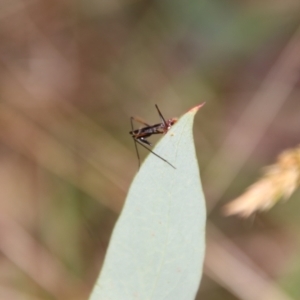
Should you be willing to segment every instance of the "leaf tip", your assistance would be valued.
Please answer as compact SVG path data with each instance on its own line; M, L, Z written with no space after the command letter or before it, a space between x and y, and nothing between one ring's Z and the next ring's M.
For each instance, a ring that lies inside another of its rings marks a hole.
M200 108L204 106L206 102L204 102L196 106L189 110L189 112L194 113L196 113Z

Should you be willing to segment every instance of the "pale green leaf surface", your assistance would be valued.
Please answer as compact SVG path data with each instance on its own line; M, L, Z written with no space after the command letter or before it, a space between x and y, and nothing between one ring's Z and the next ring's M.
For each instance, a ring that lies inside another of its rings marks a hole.
M137 174L130 188L124 207L113 232L102 270L89 300L129 300L133 299L148 300L194 300L201 279L205 245L205 229L206 211L193 139L192 128L196 108L183 115L179 120L160 141L153 150L176 167L175 169L152 154L149 155Z

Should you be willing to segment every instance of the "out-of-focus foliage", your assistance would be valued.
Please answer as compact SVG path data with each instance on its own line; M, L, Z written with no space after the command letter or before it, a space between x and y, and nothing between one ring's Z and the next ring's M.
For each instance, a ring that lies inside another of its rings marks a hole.
M224 211L226 215L238 214L243 217L248 217L253 213L257 211L261 211L270 209L277 202L281 199L287 200L300 184L300 145L297 148L286 150L282 153L279 156L276 163L265 168L265 173L262 178L249 187L247 191L236 199L224 207Z
M219 207L239 194L253 182L262 167L271 163L277 154L299 144L299 69L300 64L299 1L294 0L230 1L161 1L90 0L86 1L4 0L0 2L0 143L0 207L1 237L0 299L87 299L103 261L110 235L137 167L134 145L128 133L130 129L129 116L138 115L151 124L160 121L153 104L157 103L166 118L179 116L196 104L206 101L205 112L197 116L194 130L197 153L210 215L205 279L199 291L199 299L250 299L299 299L299 225L299 194L295 193L289 202L255 218L251 224L222 216ZM243 285L238 278L244 278Z

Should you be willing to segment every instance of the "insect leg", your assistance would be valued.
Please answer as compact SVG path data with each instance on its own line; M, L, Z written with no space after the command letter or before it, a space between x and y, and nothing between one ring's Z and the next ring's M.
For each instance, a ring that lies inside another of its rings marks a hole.
M133 137L135 148L138 160L138 166L140 169L140 158L137 145L137 140ZM129 119L131 120L131 124L132 132L134 131L133 122L134 118L132 117Z
M136 143L140 144L140 145L156 156L168 164L173 168L176 169L176 167L174 166L169 162L165 159L160 156L150 149L143 144L143 143L136 139L134 139Z
M131 119L135 121L148 127L151 125L148 124L140 118L136 117L131 117Z

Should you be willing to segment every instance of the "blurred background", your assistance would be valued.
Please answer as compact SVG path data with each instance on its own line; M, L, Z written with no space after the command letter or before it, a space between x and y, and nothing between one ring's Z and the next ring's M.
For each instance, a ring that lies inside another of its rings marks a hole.
M75 300L87 299L101 267L112 229L121 210L130 184L139 167L130 135L130 116L140 116L151 124L160 121L154 106L156 102L166 118L179 116L195 105L207 101L196 117L194 131L197 151L208 208L207 251L204 276L197 299L219 300L250 299L277 300L300 299L300 204L298 191L284 206L280 204L270 211L245 220L235 217L225 218L220 211L223 205L239 195L258 178L262 167L273 163L280 152L299 143L300 125L300 2L296 0L225 1L217 0L185 1L181 0L52 0L1 0L0 6L0 300L70 299ZM141 149L142 158L149 153Z

